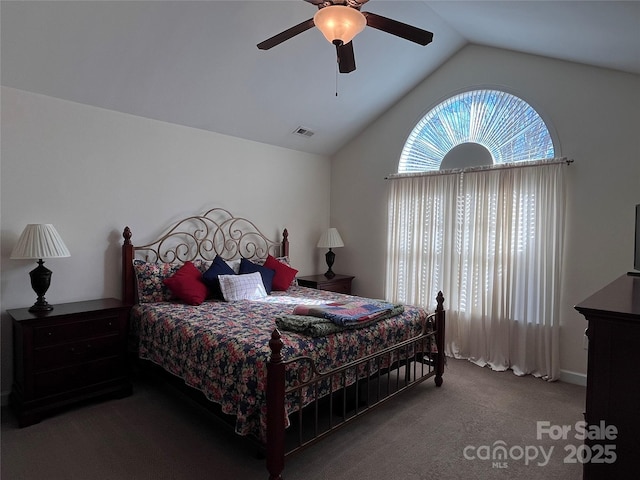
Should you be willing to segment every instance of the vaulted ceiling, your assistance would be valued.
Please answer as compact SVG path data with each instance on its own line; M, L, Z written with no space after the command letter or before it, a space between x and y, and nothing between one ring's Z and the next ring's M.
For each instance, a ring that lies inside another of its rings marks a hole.
M469 42L640 74L640 1L369 1L362 9L434 32L434 42L424 47L368 27L353 40L357 70L348 74L337 74L335 49L315 27L267 51L257 50L256 44L313 16L317 7L302 0L214 1L3 1L0 5L1 29L1 77L2 85L118 111L307 152L331 155ZM310 137L293 134L300 126L315 133Z

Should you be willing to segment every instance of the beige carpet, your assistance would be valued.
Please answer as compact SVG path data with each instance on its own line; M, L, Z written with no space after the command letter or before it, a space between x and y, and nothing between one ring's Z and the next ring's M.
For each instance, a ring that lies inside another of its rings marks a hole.
M537 439L537 421L546 421L553 425L573 425L582 418L585 391L583 387L556 382L551 384L531 377L517 377L510 372L493 372L465 361L449 359L443 386L437 389L431 380L400 396L319 443L287 460L285 480L348 480L513 479L576 480L582 478L581 464L564 463L567 445L581 443L570 437L566 440ZM1 445L1 479L6 480L157 480L268 479L264 463L246 443L225 431L203 410L173 390L153 382L136 380L133 395L124 399L94 403L71 409L24 429L18 429L13 415L6 409L2 410ZM501 461L482 459L498 445L507 446L507 458ZM535 459L517 458L527 452ZM546 465L540 448L549 456Z

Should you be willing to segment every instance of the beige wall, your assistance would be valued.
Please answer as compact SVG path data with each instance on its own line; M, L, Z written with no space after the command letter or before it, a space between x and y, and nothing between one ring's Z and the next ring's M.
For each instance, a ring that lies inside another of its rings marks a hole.
M559 142L558 155L576 159L568 171L568 200L566 242L562 289L561 334L561 368L566 379L573 373L586 374L586 352L583 347L584 318L572 309L574 305L632 267L633 249L634 207L640 200L640 76L479 46L467 46L349 143L332 159L331 182L331 224L339 229L346 246L338 250L335 271L355 274L354 288L357 294L379 297L384 295L386 228L386 175L397 171L398 160L407 137L417 122L432 108L446 98L467 89L487 87L503 88L530 103L543 117Z
M28 272L35 267L35 261L8 259L12 249L26 223L53 223L71 252L71 258L47 260L46 265L53 271L52 284L45 298L52 304L120 295L120 250L122 229L127 225L132 229L134 244L153 240L172 221L218 206L255 221L265 234L277 239L284 227L289 229L292 261L302 274L315 273L321 265L321 253L314 247L322 230L328 227L329 214L330 162L328 158L151 120L3 87L1 118L1 272L0 299L2 303L1 354L2 394L6 395L10 389L12 374L11 324L4 310L32 305L36 297L30 286Z

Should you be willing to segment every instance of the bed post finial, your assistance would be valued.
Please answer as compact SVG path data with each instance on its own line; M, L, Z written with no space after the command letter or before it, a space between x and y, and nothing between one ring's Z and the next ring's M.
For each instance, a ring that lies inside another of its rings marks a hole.
M123 232L124 244L126 245L130 245L131 243L131 238L132 236L130 228L127 226L126 225Z
M130 228L126 226L122 234L124 239L122 250L122 301L127 305L133 305L135 300L134 274L133 267L133 262L134 248L131 241L132 235Z
M445 360L445 311L443 305L445 300L442 291L439 291L436 298L437 303L436 312L436 335L437 355L435 385L439 387L443 384L443 379Z
M266 461L270 480L281 480L284 468L285 406L284 402L285 392L285 365L282 358L281 352L283 345L279 331L276 327L272 333L269 343L271 354L267 367L267 404Z
M436 312L437 311L443 311L444 309L443 305L445 300L443 295L442 291L439 291L436 298L437 304Z
M278 363L282 362L281 351L283 347L283 343L281 339L281 335L277 327L272 333L270 341L269 340L269 345L271 352L270 363Z
M289 257L289 248L288 231L286 227L283 231L282 237L281 250L281 256Z

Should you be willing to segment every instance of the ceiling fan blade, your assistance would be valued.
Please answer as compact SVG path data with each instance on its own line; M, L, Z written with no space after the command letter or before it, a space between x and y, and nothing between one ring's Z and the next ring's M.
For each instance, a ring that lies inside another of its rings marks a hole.
M311 18L272 37L258 44L257 47L262 50L267 50L274 47L287 40L315 26L313 18Z
M367 26L383 31L424 46L432 42L433 37L433 33L404 23L394 20L369 12L362 12L367 21Z
M336 45L337 56L339 69L339 73L350 73L356 69L354 52L353 47L352 41L348 43L340 45Z

